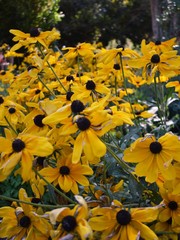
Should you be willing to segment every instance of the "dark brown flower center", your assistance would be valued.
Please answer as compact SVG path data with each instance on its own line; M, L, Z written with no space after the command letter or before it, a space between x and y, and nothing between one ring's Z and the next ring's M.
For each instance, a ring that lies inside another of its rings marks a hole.
M65 231L70 232L74 230L77 225L77 222L75 217L70 215L66 216L65 216L62 221L62 226Z
M62 175L69 175L70 174L70 170L68 166L61 166L59 170L59 173Z
M117 213L116 218L117 222L121 225L128 225L130 223L131 219L131 215L128 211L124 210L121 210Z
M34 121L35 125L39 127L43 127L44 125L42 122L42 121L45 117L45 115L38 114L40 115L36 115L34 118Z
M32 37L36 37L40 35L40 32L38 28L32 28L30 31L30 36Z
M21 152L25 147L25 143L20 139L15 139L12 144L12 149L13 147L14 152Z
M44 162L44 160L47 158L43 157L37 157L36 162L38 165L43 166Z
M31 202L34 203L40 203L42 201L40 200L42 199L38 198L35 197L31 199Z
M151 58L151 63L152 63L156 64L160 62L160 56L158 54L154 54Z
M170 218L166 221L170 226L172 223L172 218Z
M2 75L6 75L6 73L3 69L0 73Z
M41 91L42 90L38 89L35 91L35 94L39 94Z
M71 91L68 91L66 94L66 100L70 101L71 100L71 96L75 93Z
M78 113L84 110L85 108L84 104L79 100L74 100L71 105L71 109L73 113Z
M161 43L160 39L159 41L158 39L155 43L155 45L160 45Z
M20 226L24 228L28 228L29 227L31 223L31 219L27 216L24 216L20 219L19 224Z
M12 114L16 112L16 109L12 107L8 109L9 113Z
M113 68L116 70L120 70L120 66L117 62L116 64L114 64Z
M66 81L74 81L74 77L72 75L68 75L66 78Z
M37 67L33 66L28 66L27 70L29 71L33 69L37 69Z
M3 97L0 96L0 103L1 105L4 101Z
M91 124L91 122L89 121L90 120L85 117L82 117L78 119L77 122L76 122L79 129L79 130L84 131L88 129L89 129L89 128Z
M162 148L162 147L161 143L157 142L157 141L153 142L152 142L149 147L151 152L154 154L157 154L161 152Z
M177 202L173 201L171 201L168 203L168 207L173 211L177 210L178 206Z
M86 89L89 90L95 90L96 86L97 85L93 82L95 81L89 80L88 80L86 84Z

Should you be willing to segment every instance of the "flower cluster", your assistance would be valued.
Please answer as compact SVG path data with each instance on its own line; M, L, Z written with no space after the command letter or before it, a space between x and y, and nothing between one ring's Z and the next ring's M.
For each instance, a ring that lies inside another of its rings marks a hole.
M60 50L54 42L60 38L60 33L55 29L43 32L37 28L32 28L29 34L14 29L10 30L16 43L11 49L7 48L4 54L8 61L9 57L23 57L21 64L17 65L10 62L7 68L0 71L0 123L1 127L0 146L0 181L2 185L13 177L15 182L18 177L26 187L18 186L16 198L0 195L0 199L7 199L10 203L0 208L0 237L10 239L33 239L38 240L50 239L55 240L62 239L93 239L136 240L177 239L180 232L180 146L179 131L174 128L176 116L170 117L169 107L180 95L180 91L178 78L180 73L180 57L174 47L176 40L175 38L162 42L146 42L142 40L140 51L119 46L112 48L104 48L98 44L81 43L74 47L65 47ZM16 51L22 48L27 52L20 56ZM171 92L175 86L175 93Z

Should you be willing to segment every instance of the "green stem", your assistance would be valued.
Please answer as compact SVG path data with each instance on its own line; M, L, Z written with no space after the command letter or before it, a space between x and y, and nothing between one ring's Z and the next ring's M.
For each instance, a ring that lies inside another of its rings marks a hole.
M42 80L39 75L38 78L38 79L43 85L51 94L55 99L56 97L56 96L49 88Z
M123 80L124 84L124 88L127 96L128 101L130 105L131 111L133 115L135 121L134 121L136 126L138 126L137 121L136 123L136 118L133 107L132 106L131 102L127 89L126 78L125 77L123 65L122 58L122 54L119 54L120 58L120 65L122 73Z
M169 230L169 232L165 231L156 231L154 232L158 235L168 234L166 235L171 234L173 234L178 236L178 233L174 232L170 232Z
M155 75L154 80L155 94L157 105L159 113L159 115L163 129L166 130L166 125L164 121L163 120L162 111L161 107L161 103L160 102L164 100L162 98L159 102L159 96L158 98L159 92L157 86L156 76Z
M22 203L34 206L35 207L40 207L52 209L64 207L74 206L74 204L72 205L50 205L46 204L34 203L21 200L9 197L2 195L0 195L0 199L3 199L8 201Z
M16 135L18 135L17 131L15 130L5 115L4 117L9 126Z
M76 202L71 199L65 195L65 194L60 191L52 184L47 181L37 170L33 168L34 172L45 182L46 182L46 184L50 185L54 190L56 192L71 203L74 204L76 204Z
M115 75L115 95L118 96L117 87L117 77Z
M49 67L53 73L59 83L64 90L66 93L67 91L61 82L59 78L51 65L47 59L46 61ZM45 58L45 56L41 48L42 47L38 45L38 48L44 58Z
M51 65L48 60L46 61L49 67L53 73L59 83L64 90L66 92L67 92L66 88L64 86L61 82L59 78Z

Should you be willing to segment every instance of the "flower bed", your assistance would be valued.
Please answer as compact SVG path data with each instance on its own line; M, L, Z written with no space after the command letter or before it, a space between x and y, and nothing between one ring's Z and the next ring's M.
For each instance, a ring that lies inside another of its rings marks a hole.
M176 39L146 43L143 39L140 51L119 46L110 49L104 48L99 44L81 43L74 47L65 47L59 50L56 41L60 38L60 34L55 28L51 31L42 32L35 28L28 33L24 33L18 30L9 30L14 36L15 45L10 49L5 44L1 48L2 53L0 78L1 82L0 111L1 134L0 141L1 162L0 163L1 198L0 219L0 237L10 239L108 239L133 240L177 239L180 232L180 181L179 174L180 170L179 111L179 89L180 57L175 49ZM12 59L22 57L23 61L19 64L14 64ZM19 54L18 50L24 48L24 54Z

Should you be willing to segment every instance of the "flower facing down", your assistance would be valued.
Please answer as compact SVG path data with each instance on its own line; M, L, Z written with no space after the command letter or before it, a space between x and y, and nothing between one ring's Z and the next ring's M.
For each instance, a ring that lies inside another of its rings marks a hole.
M156 181L158 177L159 173L161 173L165 179L169 180L175 178L175 170L172 164L171 164L173 160L180 161L180 142L177 136L171 133L167 133L161 137L157 141L153 135L148 135L143 138L139 138L128 148L124 152L124 159L126 162L137 163L135 170L136 174L141 177L144 176L146 177L146 181L152 183Z
M46 239L46 236L49 236L52 227L48 220L37 214L32 206L28 204L22 203L21 202L20 207L15 208L11 207L4 207L0 208L0 217L2 218L2 222L0 224L0 237L4 238L17 240L24 239L28 240L37 239ZM19 192L19 199L26 202L31 203L24 189L21 188Z
M42 176L44 176L47 181L54 184L55 186L58 185L64 192L68 192L71 190L74 194L78 194L79 192L78 187L78 183L83 186L87 186L89 185L89 181L88 180L84 175L92 175L93 173L92 169L87 165L82 165L80 162L75 164L71 162L72 157L72 153L68 156L64 156L58 159L57 163L55 168L54 168L50 166L43 169L39 172Z
M99 208L99 207L92 209L92 216L89 221L90 226L93 230L98 232L102 232L100 239L104 240L106 239L117 240L136 240L139 234L143 239L154 240L158 239L155 233L147 226L143 222L147 223L156 220L159 211L157 207L151 208L137 208L128 210L123 208L121 204L116 200L114 200L113 205L110 207Z
M20 161L21 165L21 175L24 181L28 181L29 180L31 175L30 173L32 170L32 165L34 158L34 156L38 156L43 157L50 155L53 151L53 146L49 143L47 138L45 137L41 137L29 134L18 134L20 135L14 137L8 129L6 129L6 138L2 137L0 137L0 146L1 158L0 171L1 175L0 177L0 181L4 181L11 173L15 167Z
M57 226L57 229L51 231L51 238L54 240L65 239L65 235L66 236L70 237L66 239L73 239L74 239L75 236L79 236L81 240L90 239L88 240L92 239L92 231L87 221L88 214L88 210L87 205L84 199L80 196L75 195L75 197L79 204L78 204L72 209L65 207L53 210L49 213L49 217L51 222L54 226Z

